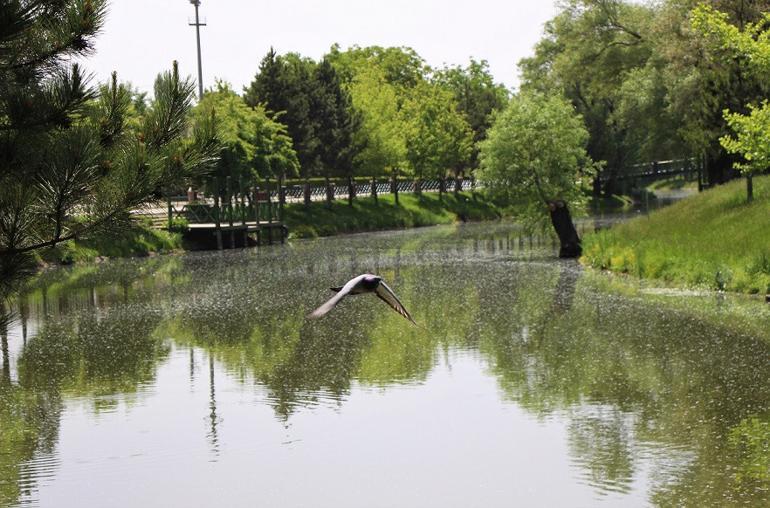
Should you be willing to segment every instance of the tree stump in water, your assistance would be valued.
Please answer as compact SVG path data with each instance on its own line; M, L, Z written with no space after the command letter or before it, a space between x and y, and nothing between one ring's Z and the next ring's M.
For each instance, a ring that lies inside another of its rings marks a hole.
M562 200L550 200L548 204L551 219L553 226L556 231L560 241L560 245L559 258L577 258L582 254L581 242L571 218L566 202Z

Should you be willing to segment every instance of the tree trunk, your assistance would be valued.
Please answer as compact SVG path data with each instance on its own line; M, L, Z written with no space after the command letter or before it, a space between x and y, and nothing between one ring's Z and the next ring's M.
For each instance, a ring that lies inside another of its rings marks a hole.
M747 174L746 177L747 198L747 202L749 202L749 203L753 201L753 177L751 174Z
M419 196L422 192L422 180L421 178L417 178L414 182L414 193Z
M462 188L463 179L462 175L458 173L455 177L454 193L457 195L461 192Z
M439 199L443 201L443 196L446 191L446 178L443 176L441 176L439 182Z
M304 195L304 202L305 206L309 206L311 202L311 191L309 182L307 178L305 178L303 193Z
M600 198L602 189L601 180L598 174L593 178L592 187L592 194L594 198Z
M353 200L355 199L356 195L355 183L354 182L353 177L349 175L348 178L348 202L349 206L353 206Z
M549 200L548 205L552 224L560 240L560 245L559 258L578 258L582 253L581 242L571 218L567 203L562 200Z
M717 154L708 153L706 157L706 170L707 182L709 187L725 183L734 177L733 162L733 158L719 147Z
M398 187L397 175L397 171L398 170L394 169L391 178L391 191L394 195L396 205L397 204L399 204Z

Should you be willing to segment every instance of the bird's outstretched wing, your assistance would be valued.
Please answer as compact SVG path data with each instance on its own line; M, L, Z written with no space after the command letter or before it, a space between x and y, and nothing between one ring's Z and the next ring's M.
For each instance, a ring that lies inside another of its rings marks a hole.
M375 291L377 296L388 304L393 309L411 322L416 325L416 323L392 290L384 281L381 280Z
M363 276L359 276L349 281L343 286L340 288L329 288L332 290L338 292L334 296L327 301L307 316L310 318L319 318L327 313L341 300L350 293L353 288Z

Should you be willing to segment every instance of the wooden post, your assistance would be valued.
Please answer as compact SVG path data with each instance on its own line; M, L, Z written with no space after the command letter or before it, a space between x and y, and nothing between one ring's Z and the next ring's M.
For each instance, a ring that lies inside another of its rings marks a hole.
M226 178L227 207L228 211L228 222L230 229L230 244L232 249L236 248L235 247L234 222L233 224L234 218L232 200L232 180L229 174Z
M167 191L167 202L168 224L168 230L171 231L173 224L173 211L170 193L170 191Z
M220 195L220 178L216 176L215 181L214 203L215 223L215 232L218 250L223 250L222 234L221 227L221 218Z
M269 187L270 183L269 177L265 177L265 191L267 202L267 208L268 221L271 225L273 221L273 213Z
M307 176L305 179L303 191L304 195L304 204L309 207L311 200L311 193L310 184L307 178Z
M240 207L241 221L243 228L243 246L244 248L248 246L248 232L245 201L245 194L243 184L243 180L242 176L239 176Z
M285 198L284 177L283 173L279 176L278 185L279 211L278 221L283 221L284 214Z
M259 195L259 190L258 186L255 185L253 190L254 194L255 220L258 225L260 222L260 218Z
M375 202L377 202L378 198L377 191L377 181L375 176L372 176L371 187L371 195Z
M325 178L326 194L326 204L327 208L331 208L334 197L334 188L333 183L331 183L330 179L327 175Z
M254 189L254 199L255 215L255 219L257 226L257 245L261 245L261 219L259 197L259 188L255 184Z

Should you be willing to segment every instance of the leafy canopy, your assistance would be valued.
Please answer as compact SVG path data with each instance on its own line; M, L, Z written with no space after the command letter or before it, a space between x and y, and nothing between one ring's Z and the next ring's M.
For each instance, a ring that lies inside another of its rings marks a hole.
M298 172L298 161L285 125L279 122L266 111L263 105L258 104L254 107L249 107L240 96L233 91L229 84L219 81L214 89L208 90L193 112L193 117L198 123L213 115L216 119L217 133L223 145L218 170L221 176L228 176L245 178L244 183L251 184L259 177L276 177L280 175L295 176Z
M180 77L176 65L156 79L154 99L138 117L131 90L114 76L111 82L95 90L78 64L71 64L73 58L91 53L93 41L104 22L106 2L102 0L13 0L0 3L0 190L0 297L10 294L34 268L34 252L72 239L113 232L131 222L129 212L154 200L167 188L210 167L217 144L210 121L192 128L187 120L194 95L192 81Z
M417 84L411 91L401 110L407 127L406 134L407 159L412 170L418 178L431 177L444 178L449 170L463 167L469 162L473 141L473 132L464 117L458 110L454 96L451 92L439 86L425 81Z
M767 12L759 21L746 24L742 29L730 23L728 14L714 9L706 5L701 5L693 11L692 20L693 28L703 34L708 44L724 52L737 61L743 61L748 72L754 75L756 79L767 79L770 75L770 16ZM741 155L742 159L732 165L746 176L770 169L770 106L767 100L763 100L760 105L747 104L748 114L732 112L726 108L723 112L724 118L734 135L725 135L720 138L720 143L728 153Z
M569 101L557 95L545 95L535 92L522 92L511 99L506 109L496 115L486 140L481 143L479 179L494 196L502 197L514 204L513 211L519 216L530 223L538 222L546 216L545 202L555 199L565 200L573 209L584 205L584 188L587 179L593 176L595 168L585 150L588 134L582 120Z
M721 144L729 153L740 154L744 161L734 162L734 167L739 170L745 175L749 175L767 170L770 166L770 105L766 99L759 107L749 105L750 114L746 115L725 111L725 117L729 126L735 134L735 136L726 135L720 139Z

